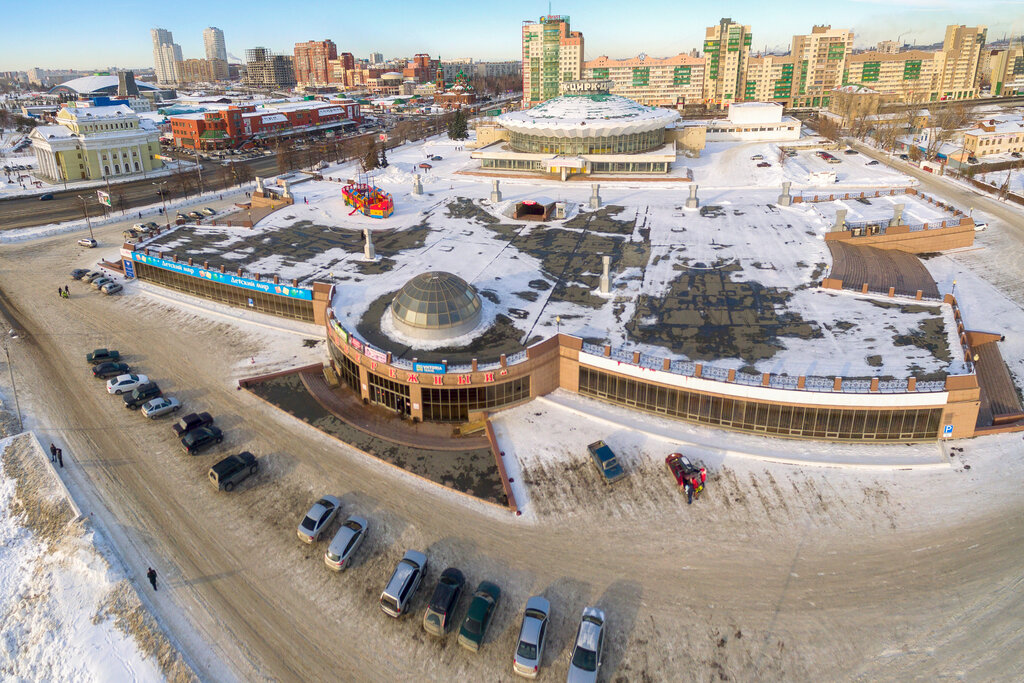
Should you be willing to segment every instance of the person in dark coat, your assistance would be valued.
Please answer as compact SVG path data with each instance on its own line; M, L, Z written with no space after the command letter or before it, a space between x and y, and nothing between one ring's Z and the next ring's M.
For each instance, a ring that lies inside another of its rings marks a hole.
M684 488L687 495L687 501L688 505L692 504L694 489L692 482L689 478L684 480Z
M152 586L155 592L157 589L157 571L150 567L147 573L147 577Z
M61 298L63 298L63 290L59 285L58 290L58 296Z
M55 462L56 460L56 455L57 449L55 445L51 442L50 446L51 458L51 462Z
M58 448L56 450L56 454L59 464L60 468L63 468L63 466L62 449Z
M64 292L65 298L69 298L69 289L67 285L65 285L64 288Z

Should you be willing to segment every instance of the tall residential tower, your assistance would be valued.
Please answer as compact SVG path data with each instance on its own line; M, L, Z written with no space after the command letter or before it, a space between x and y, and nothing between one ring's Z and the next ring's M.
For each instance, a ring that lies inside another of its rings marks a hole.
M212 60L216 59L227 63L227 55L223 31L216 27L207 27L203 32L203 39L205 48L206 60Z
M152 39L155 71L157 82L163 84L175 84L178 80L176 69L176 64L183 59L180 46L174 43L172 33L163 29L155 28L150 30Z
M549 15L540 18L536 23L525 21L522 28L522 49L523 101L524 107L531 107L559 95L561 84L565 81L582 79L583 69L584 43L583 33L570 31L569 16Z
M747 71L752 34L750 26L735 23L729 18L722 18L717 26L707 27L704 45L705 58L704 73L705 98L709 103L723 106L732 102L744 99Z

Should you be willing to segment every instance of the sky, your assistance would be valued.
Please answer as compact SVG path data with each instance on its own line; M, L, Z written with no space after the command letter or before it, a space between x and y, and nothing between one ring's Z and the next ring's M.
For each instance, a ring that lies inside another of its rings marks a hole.
M244 49L259 45L290 54L296 42L330 38L340 50L363 58L375 50L390 58L424 52L444 58L471 57L477 60L520 59L521 23L548 13L548 2L493 2L489 0L392 0L388 2L328 2L305 0L176 0L164 3L115 0L85 5L79 0L48 0L45 5L47 21L40 21L40 4L4 2L4 35L0 45L0 71L54 68L152 67L151 27L169 29L187 57L204 57L202 31L207 25L222 28L229 54L244 59ZM901 39L910 44L928 44L941 41L945 24L987 25L990 40L1024 33L1024 0L801 0L697 2L690 0L564 0L551 3L551 13L571 16L571 29L583 32L587 60L603 55L618 58L638 55L669 56L701 47L705 29L726 16L753 27L753 51L785 49L794 33L808 33L815 23L854 30L856 47L866 47L884 39Z

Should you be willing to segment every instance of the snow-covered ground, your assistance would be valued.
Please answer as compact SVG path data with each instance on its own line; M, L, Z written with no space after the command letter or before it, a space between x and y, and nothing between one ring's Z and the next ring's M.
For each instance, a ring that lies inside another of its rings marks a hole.
M998 189L1001 189L1009 176L1008 190L1012 193L1024 195L1024 170L1018 169L1007 169L1009 170L997 171L974 175L975 179L993 186Z
M191 672L167 642L116 561L104 537L78 514L34 437L28 433L0 440L2 467L0 474L0 650L0 678L18 681L133 681L190 680Z

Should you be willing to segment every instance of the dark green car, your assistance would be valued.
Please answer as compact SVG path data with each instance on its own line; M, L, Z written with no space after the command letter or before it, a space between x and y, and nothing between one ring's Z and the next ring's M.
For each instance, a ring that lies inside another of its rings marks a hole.
M482 581L475 592L469 607L467 615L459 631L458 640L460 645L474 652L479 650L484 638L486 631L499 599L500 595L500 588L491 582Z

